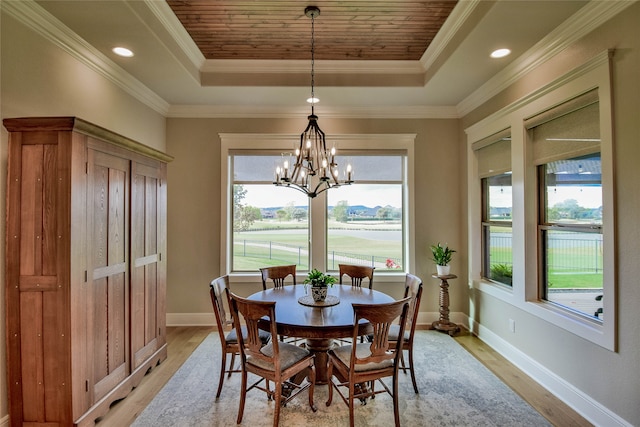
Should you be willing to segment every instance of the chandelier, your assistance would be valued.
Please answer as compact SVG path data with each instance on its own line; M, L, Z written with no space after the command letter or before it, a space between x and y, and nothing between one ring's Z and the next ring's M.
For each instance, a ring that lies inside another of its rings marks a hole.
M314 110L314 104L319 101L315 96L314 89L314 65L315 54L314 27L315 19L320 13L319 7L309 6L305 8L305 15L311 19L311 97L308 101L311 105L311 113L308 117L308 125L301 135L299 143L294 153L282 153L282 164L276 167L275 179L274 184L278 186L284 186L296 189L306 194L312 198L329 189L352 184L352 166L348 164L344 173L344 179L340 182L338 166L335 161L336 149L334 145L328 151L324 132L319 128ZM291 164L293 156L295 163Z

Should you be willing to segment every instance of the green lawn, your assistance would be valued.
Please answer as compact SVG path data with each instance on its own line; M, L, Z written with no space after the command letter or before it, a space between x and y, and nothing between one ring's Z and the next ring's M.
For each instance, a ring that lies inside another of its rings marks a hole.
M603 289L603 277L602 273L585 274L575 273L565 274L559 273L555 273L552 271L549 276L550 289Z
M307 248L308 237L305 228L298 233L284 232L278 230L234 232L234 270L252 271L264 266L271 265L298 264L300 269L306 270L308 261L304 252ZM375 240L350 236L334 235L329 237L328 244L329 258L332 259L333 255L350 254L358 255L360 259L366 260L376 256L376 261L380 262L387 258L401 259L402 255L401 242L385 240ZM287 249L277 248L278 244L285 244ZM273 243L270 247L269 242Z

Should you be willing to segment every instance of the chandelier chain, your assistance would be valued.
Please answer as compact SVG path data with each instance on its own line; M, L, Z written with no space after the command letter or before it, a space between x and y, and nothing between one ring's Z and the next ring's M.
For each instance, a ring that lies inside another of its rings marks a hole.
M312 115L314 110L315 98L315 91L314 93L315 79L314 67L315 61L315 30L314 26L315 20L315 14L311 14L311 97Z
M308 125L301 135L299 143L294 153L282 153L282 164L276 167L274 185L279 186L284 186L295 189L313 198L329 189L352 184L352 167L349 163L343 173L344 178L340 181L338 166L336 162L336 150L335 145L328 149L324 133L317 124L318 117L314 114L315 96L315 17L320 14L320 10L314 6L308 6L305 10L305 15L311 19L311 113L308 117Z

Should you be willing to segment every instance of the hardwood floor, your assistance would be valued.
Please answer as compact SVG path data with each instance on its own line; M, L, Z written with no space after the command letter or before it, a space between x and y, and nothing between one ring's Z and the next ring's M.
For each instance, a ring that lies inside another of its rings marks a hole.
M126 398L114 404L109 412L97 422L96 427L121 427L130 425L133 421L137 417L201 342L215 328L209 327L171 327L167 329L168 352L169 356L163 363L155 367L150 374L145 377L138 387L131 392ZM554 426L592 426L589 422L530 378L485 344L478 338L463 330L455 339L505 383L509 386L533 407L537 410Z
M526 401L551 423L555 426L562 427L566 426L579 427L593 426L588 421L512 364L506 359L478 338L464 329L454 338L460 344L522 398Z

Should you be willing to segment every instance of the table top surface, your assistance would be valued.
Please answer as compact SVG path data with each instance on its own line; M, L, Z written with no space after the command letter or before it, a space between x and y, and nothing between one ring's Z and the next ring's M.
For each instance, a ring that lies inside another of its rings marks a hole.
M311 307L299 303L298 299L308 294L303 285L292 285L276 289L272 288L252 294L248 299L260 301L276 301L275 309L276 321L279 333L286 335L308 338L343 338L352 336L354 317L352 303L371 304L379 304L393 302L394 298L380 291L354 287L350 285L335 285L328 289L328 294L336 296L341 301L336 305L325 307Z

